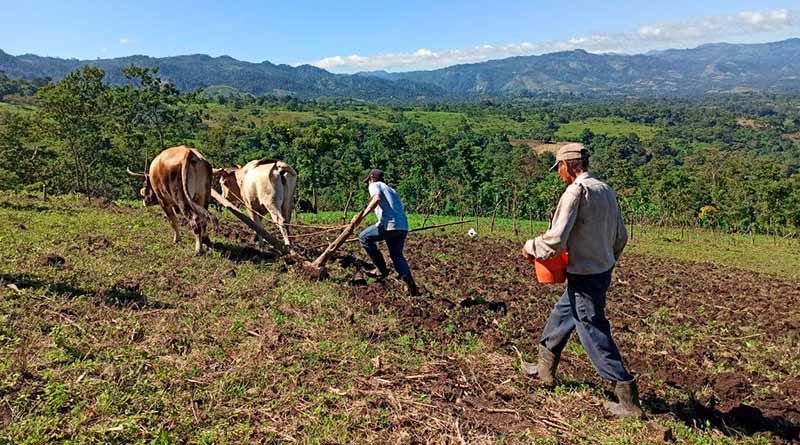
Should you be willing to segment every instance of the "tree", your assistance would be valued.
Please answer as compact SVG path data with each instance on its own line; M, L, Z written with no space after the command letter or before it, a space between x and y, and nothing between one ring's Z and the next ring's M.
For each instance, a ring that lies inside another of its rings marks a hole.
M45 161L49 158L49 152L39 144L35 123L31 117L16 113L0 110L0 181L6 189L19 190L25 186L39 182L44 178L47 165Z
M106 151L111 148L111 143L103 136L103 129L107 116L108 87L103 83L104 73L101 69L90 66L86 66L69 74L59 83L47 86L39 91L41 106L40 113L44 123L45 133L55 145L67 153L68 164L72 171L73 190L85 193L89 196L96 195L100 190L96 187L98 176L96 167Z
M171 84L157 77L158 68L139 67L132 65L123 69L124 76L131 82L127 86L111 88L110 93L110 129L117 146L127 151L132 158L138 158L145 167L149 160L165 148L183 143L191 139L200 122L200 107L192 105L196 102L196 94L182 94Z

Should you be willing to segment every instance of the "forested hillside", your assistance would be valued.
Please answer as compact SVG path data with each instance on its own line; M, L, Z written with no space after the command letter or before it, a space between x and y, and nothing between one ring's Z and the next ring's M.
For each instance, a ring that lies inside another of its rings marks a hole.
M301 98L313 98L328 97L335 98L354 97L366 100L386 100L411 101L420 96L443 97L444 93L434 86L418 85L408 81L396 82L369 77L339 75L308 65L293 67L286 65L276 65L266 61L259 63L243 62L227 56L215 57L200 54L160 58L156 58L139 55L112 59L84 60L41 57L33 55L12 56L0 51L0 70L15 78L51 77L58 80L79 67L94 66L104 70L107 74L106 81L114 85L124 84L126 80L123 69L132 65L151 68L158 67L162 77L184 92L214 85L226 85L250 94L290 95Z
M437 86L451 94L491 96L523 96L547 93L567 93L593 97L621 95L694 97L709 93L744 91L755 91L783 93L800 91L800 38L764 44L708 44L693 49L652 52L645 55L592 54L582 50L568 51L535 56L516 57L481 63L454 66L438 70L401 73L376 73L377 77L394 80L407 80Z
M159 58L138 55L112 59L86 60L62 59L32 55L13 56L0 51L0 69L13 78L60 78L80 67L90 65L104 69L107 82L117 85L125 84L124 68L131 65L160 68L160 75L183 91L222 85L255 95L288 95L303 99L326 98L352 98L361 100L391 102L471 101L488 98L563 97L603 98L634 95L651 97L697 97L702 95L749 91L768 93L800 93L800 38L778 42L761 44L713 44L685 50L671 50L638 55L594 54L578 50L452 66L440 70L399 73L375 72L352 75L336 74L309 65L293 66L239 61L228 56L215 57L199 54Z
M135 198L139 184L124 173L126 166L139 171L163 148L184 143L198 148L218 167L236 165L261 157L282 158L298 169L300 200L304 208L341 209L352 192L357 202L366 198L360 179L369 167L383 168L412 211L424 213L497 215L545 220L563 186L548 169L560 141L581 140L593 151L592 169L616 189L628 218L639 222L702 225L737 231L796 233L800 221L800 98L752 95L699 100L635 100L587 103L534 102L433 105L412 107L369 105L345 101L319 103L287 98L220 96L213 100L182 92L158 80L158 74L146 68L128 68L124 87L107 85L103 71L89 66L37 91L34 106L0 106L0 184L7 189L54 193L78 192L109 198Z

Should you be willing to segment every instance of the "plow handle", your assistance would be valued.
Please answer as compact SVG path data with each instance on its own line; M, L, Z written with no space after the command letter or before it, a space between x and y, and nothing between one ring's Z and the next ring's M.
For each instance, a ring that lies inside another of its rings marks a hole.
M364 217L363 214L350 223L334 241L330 243L326 249L311 263L313 267L319 268L323 267L328 260L342 244L348 241L348 237L352 234L355 228L360 224Z

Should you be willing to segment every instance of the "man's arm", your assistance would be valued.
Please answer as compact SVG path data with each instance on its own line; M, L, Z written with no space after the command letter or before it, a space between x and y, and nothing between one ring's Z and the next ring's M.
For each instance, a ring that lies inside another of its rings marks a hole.
M615 241L614 246L614 252L615 260L619 260L620 257L627 243L628 239L628 234L624 222L621 211L618 211L617 226L617 232Z
M576 187L569 187L560 199L554 215L550 229L542 235L533 240L529 240L524 247L527 254L542 259L549 259L566 250L566 242L577 218L580 198L580 188Z
M351 223L355 223L358 220L362 219L371 212L379 205L381 200L379 194L377 194L372 196L368 204L362 211L358 213L351 219Z

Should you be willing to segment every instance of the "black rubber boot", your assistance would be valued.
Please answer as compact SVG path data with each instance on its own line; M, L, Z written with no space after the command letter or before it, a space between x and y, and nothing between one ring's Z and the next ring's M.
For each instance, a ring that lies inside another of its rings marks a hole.
M410 273L407 275L399 277L406 285L408 294L412 296L419 296L420 294L419 290L414 280L412 275Z
M378 251L373 254L368 252L368 254L376 267L373 269L365 272L367 276L381 280L386 278L389 274L389 272L382 254Z
M384 280L388 275L389 274L387 270L383 271L376 267L376 268L366 271L365 273L368 277L373 278L379 280Z
M609 402L604 403L605 408L613 415L619 417L628 417L643 418L644 414L640 404L638 393L638 389L635 378L627 382L617 382L615 387L614 392L618 399L619 403Z
M531 363L522 361L521 366L523 371L530 376L537 375L542 384L548 387L553 387L556 383L556 371L560 358L560 354L556 355L541 344L539 346L538 363L535 365Z

